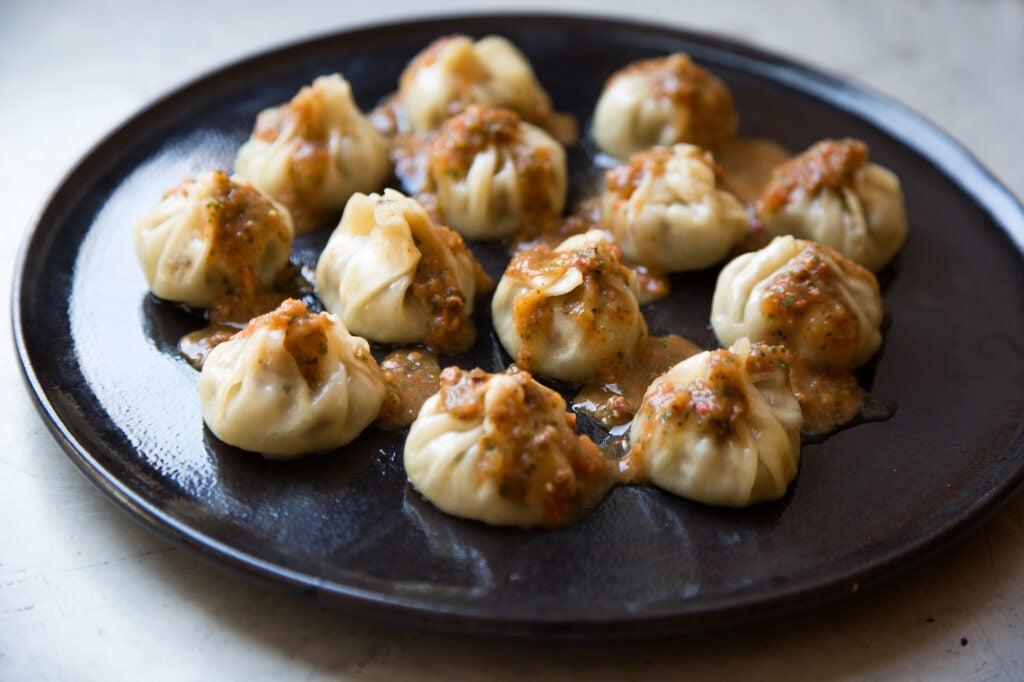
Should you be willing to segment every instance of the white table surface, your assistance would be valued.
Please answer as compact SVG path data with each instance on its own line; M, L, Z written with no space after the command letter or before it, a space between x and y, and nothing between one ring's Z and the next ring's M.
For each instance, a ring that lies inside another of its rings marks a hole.
M242 582L173 548L136 525L81 475L52 440L24 388L8 330L0 342L0 680L193 679L513 680L582 677L593 680L669 678L1021 680L1024 676L1024 496L1020 496L975 533L944 553L872 589L800 614L718 632L663 639L596 643L545 643L473 638L391 627L334 613ZM231 59L317 33L431 12L549 9L623 14L621 1L565 1L542 4L454 1L367 3L312 0L297 2L157 2L0 0L0 227L10 246L0 251L0 282L10 286L17 244L59 179L102 135L161 93ZM629 0L629 16L721 33L854 77L892 95L937 122L971 149L1020 198L1024 193L1024 4L1019 0L958 1L942 0L849 2ZM3 321L9 325L9 292L0 297Z

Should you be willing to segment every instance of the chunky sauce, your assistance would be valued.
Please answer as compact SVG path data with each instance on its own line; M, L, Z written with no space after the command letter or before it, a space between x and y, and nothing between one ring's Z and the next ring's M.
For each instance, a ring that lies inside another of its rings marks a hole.
M265 286L261 278L261 271L269 249L286 248L291 242L291 236L284 218L273 204L250 185L235 183L223 170L211 173L213 185L204 205L204 229L210 237L210 272L220 277L220 282L211 282L217 292L209 314L213 322L246 322L254 316L272 309L284 298L272 287ZM168 192L187 192L195 183L191 180Z
M837 276L822 255L831 255L830 261L845 269L857 269L853 276L873 276L826 247L808 241L805 249L792 261L793 265L774 278L761 297L761 312L774 326L772 342L785 345L792 354L790 381L804 414L804 432L818 434L833 430L852 419L859 411L867 394L859 387L850 369L860 336L857 313L845 305L846 296L839 288Z
M823 188L837 188L850 185L855 174L867 163L868 151L866 144L855 139L823 140L803 153L778 167L757 203L758 215L769 215L775 213L788 203L792 195L799 190L810 195Z
M432 226L431 234L413 236L421 255L411 287L412 295L423 307L427 317L427 331L424 344L444 355L454 355L463 352L473 345L475 338L475 330L466 310L467 306L466 298L453 269L450 255L469 251L459 235L443 225ZM473 258L477 291L486 292L494 285Z
M858 384L853 374L846 370L818 366L808 363L797 356L791 364L790 375L791 388L799 401L804 418L803 431L811 435L823 434L836 430L856 417L860 411L867 394Z
M441 372L437 358L431 352L418 349L401 349L392 352L383 359L380 366L388 391L380 414L375 423L378 427L386 429L398 429L408 427L415 419L425 401L439 390Z
M328 215L321 207L321 196L327 170L332 161L329 145L329 131L324 112L325 106L324 95L321 89L315 86L306 86L288 103L262 111L257 117L253 137L272 144L283 134L292 136L289 154L289 171L291 178L286 190L274 197L290 210L297 233L307 232L318 226Z
M645 392L653 380L679 362L701 351L699 347L683 337L675 335L648 338L647 342L631 361L609 367L606 374L582 386L573 401L573 409L590 417L607 430L627 423L632 419L640 405Z

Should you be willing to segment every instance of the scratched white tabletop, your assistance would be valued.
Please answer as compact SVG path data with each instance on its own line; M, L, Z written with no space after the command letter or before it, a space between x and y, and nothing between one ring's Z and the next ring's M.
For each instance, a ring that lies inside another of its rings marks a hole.
M0 679L248 679L508 680L577 677L598 680L664 678L1021 680L1024 675L1024 498L1019 496L974 534L939 556L884 583L827 606L763 623L686 637L608 643L545 643L473 638L391 627L330 612L240 581L179 551L137 526L79 473L50 437L21 381L8 328L0 345ZM758 0L590 0L526 4L472 0L362 2L137 2L112 0L28 2L0 1L0 204L8 247L0 251L0 282L10 286L17 245L50 192L73 163L108 131L156 96L220 64L269 47L331 30L430 13L538 9L625 15L723 34L854 77L897 98L943 126L977 155L1019 197L1024 196L1024 123L1024 2L1017 0L828 1ZM10 324L9 293L0 296L1 319Z

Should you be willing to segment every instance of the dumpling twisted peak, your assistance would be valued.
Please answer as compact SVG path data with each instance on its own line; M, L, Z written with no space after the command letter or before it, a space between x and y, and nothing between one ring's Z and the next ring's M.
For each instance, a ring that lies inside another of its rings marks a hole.
M260 112L251 138L239 149L235 163L235 173L291 209L299 234L315 228L333 212L340 211L353 193L378 190L391 170L384 141L355 104L349 83L339 73L315 79L311 86L304 86L289 103Z

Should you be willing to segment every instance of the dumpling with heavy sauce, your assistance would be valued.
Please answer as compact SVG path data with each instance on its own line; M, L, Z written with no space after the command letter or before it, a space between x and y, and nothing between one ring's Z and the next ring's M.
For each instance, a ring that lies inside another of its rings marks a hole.
M414 58L400 76L398 98L409 128L417 132L435 130L448 118L472 104L511 109L526 121L545 129L563 144L574 143L576 135L575 123L571 117L554 111L548 94L539 83L529 61L518 48L505 38L498 36L487 36L475 42L465 35L453 35L437 39Z
M756 214L765 231L771 235L790 235L819 242L837 251L865 268L876 272L888 264L905 243L908 229L901 186L897 176L880 165L868 162L868 146L857 139L823 140L777 168L756 205Z
M602 231L593 230L569 238L553 250L543 245L520 251L511 261L496 289L492 302L494 328L504 348L520 367L545 377L572 382L583 382L609 370L610 366L628 362L646 338L647 329L637 298L637 278L634 271L622 264L617 247L607 241Z
M732 194L720 188L717 168L710 154L693 145L679 144L670 147L657 147L633 155L628 163L608 171L605 176L606 185L602 199L602 218L604 226L613 233L626 260L666 272L678 272L704 269L722 260L747 232L749 221L744 205Z
M340 211L353 193L375 191L381 187L390 171L390 164L383 139L356 105L348 82L339 73L315 79L311 86L303 87L290 102L259 113L252 136L239 150L235 162L235 172L289 208L295 220L297 232L304 233L316 228L323 220Z
M253 319L245 329L214 348L204 364L198 383L203 417L210 430L223 442L273 457L285 458L337 448L352 441L377 417L387 389L366 340L351 335L338 318L330 314L309 312L301 301L288 299L272 312Z
M621 159L654 146L665 146L683 142L705 147L711 147L734 136L737 124L737 116L731 94L725 85L708 71L695 64L687 54L676 53L666 57L636 62L614 73L607 82L594 110L593 129L596 144L603 151Z
M429 176L437 196L437 205L446 223L466 237L479 240L499 239L511 235L525 225L543 226L556 220L565 206L567 183L566 157L563 148L543 130L525 122L514 111L470 105L464 112L446 120L430 147Z
M316 267L316 290L326 309L337 315L352 332L377 342L392 344L424 344L443 354L457 354L472 345L475 335L471 319L476 293L488 290L493 285L459 235L445 227L434 223L420 203L388 188L383 195L355 194L348 203L339 224L329 239Z
M611 465L587 436L575 433L575 415L566 411L566 403L558 393L537 383L525 370L501 374L450 367L442 372L440 391L425 402L406 439L403 462L409 479L415 488L441 510L454 515L503 526L560 526L574 521L601 499L614 479Z
M631 459L653 484L681 497L712 505L742 507L780 498L797 473L800 451L801 408L788 384L787 353L779 346L753 345L743 338L728 348L702 352L676 365L651 384L630 429Z
M719 276L713 297L711 323L721 344L730 344L743 337L759 342L784 344L792 353L815 365L853 370L864 364L881 345L880 326L884 311L877 280L870 272L831 249L817 243L788 237L777 237L760 251L740 255L724 267Z
M231 178L223 171L201 173L197 178L185 180L167 192L158 204L136 222L134 230L135 248L150 289L157 297L197 309L213 311L212 316L219 320L244 321L275 306L281 300L277 297L269 307L263 307L279 278L288 268L293 236L293 224L288 211L247 182Z

